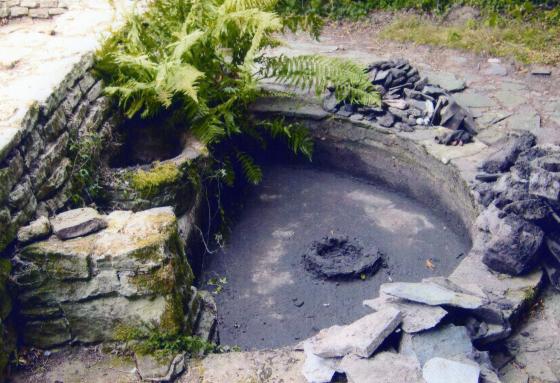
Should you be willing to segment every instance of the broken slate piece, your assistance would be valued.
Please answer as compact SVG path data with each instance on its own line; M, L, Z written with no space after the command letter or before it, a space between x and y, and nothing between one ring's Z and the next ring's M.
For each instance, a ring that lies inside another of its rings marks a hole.
M98 213L95 209L89 208L81 208L64 212L51 219L51 221L53 232L59 239L64 240L83 236L97 232L107 227L107 223L104 217Z
M467 329L462 326L457 326L450 324L439 328L414 334L404 334L400 345L399 352L404 355L416 358L422 365L434 357L443 357L462 360L473 358L473 347Z
M447 305L467 309L475 309L479 308L485 304L484 298L451 290L434 283L417 283L395 282L391 283L382 284L380 288L380 293L386 294L395 297L433 306Z
M414 333L430 329L434 327L446 316L447 312L440 307L427 305L399 299L384 295L374 299L364 301L363 304L371 308L376 311L379 311L387 307L392 307L400 311L403 317L403 321L401 326L404 331L408 333Z
M46 217L43 216L32 222L27 226L23 227L18 230L17 237L18 241L22 243L27 243L47 238L51 234L52 228L50 222Z
M349 383L362 383L366 382L385 383L425 383L422 378L422 374L419 363L416 359L395 353L386 352L382 352L369 359L364 359L353 355L349 355L343 358L340 366L340 370L344 371Z
M324 358L342 357L352 353L365 358L369 358L379 346L397 327L402 321L401 312L393 308L387 308L385 309L368 315L346 326L333 326L329 328L321 330L315 337L311 338L312 348L312 352L317 355Z
M480 367L472 364L468 364L441 358L433 358L424 365L423 370L423 377L427 383L479 383Z
M304 345L305 358L306 358L302 368L302 372L308 383L330 383L338 367L339 359L329 359L320 357L314 354L310 342L305 342Z

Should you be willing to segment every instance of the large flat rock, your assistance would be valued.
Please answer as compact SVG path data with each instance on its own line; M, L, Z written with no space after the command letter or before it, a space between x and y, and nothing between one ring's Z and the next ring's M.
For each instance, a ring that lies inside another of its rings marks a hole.
M385 339L389 335L391 334L402 321L401 312L393 308L387 308L385 309L368 315L346 326L334 326L322 330L314 337L310 341L312 345L311 351L316 355L327 358L338 357L342 357L348 354L354 354L366 358L370 356Z
M445 305L467 309L476 309L484 305L484 299L478 296L463 293L451 290L435 283L417 283L395 282L384 284L380 287L380 293L407 300L433 306Z
M397 298L382 295L378 298L364 301L363 304L371 308L376 311L380 311L387 307L391 307L400 311L403 317L403 321L401 326L404 331L408 333L413 333L433 328L447 315L447 311L440 307L427 305L404 300Z
M252 352L234 352L222 354L212 354L200 360L191 360L186 373L178 379L178 383L227 383L248 382L271 383L287 382L294 383L308 383L301 372L305 353L288 349L277 349Z
M473 365L459 362L442 358L433 358L424 365L423 370L423 376L427 383L479 383L480 367Z
M363 383L367 382L384 383L424 383L422 376L420 365L416 359L399 354L387 352L382 352L369 359L364 359L353 355L349 355L343 358L339 369L345 373L349 383Z

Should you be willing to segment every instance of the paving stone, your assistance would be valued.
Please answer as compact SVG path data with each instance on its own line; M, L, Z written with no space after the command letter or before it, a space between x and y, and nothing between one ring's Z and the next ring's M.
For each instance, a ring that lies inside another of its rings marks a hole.
M383 295L375 299L365 301L362 303L376 311L382 310L386 307L392 307L400 311L403 317L403 322L401 326L404 331L408 333L413 333L433 328L447 315L447 311L439 307L416 303Z
M497 76L507 76L508 72L508 71L507 67L502 64L498 63L490 62L488 66L483 70L484 75Z
M364 359L353 355L349 355L343 358L340 364L340 370L344 371L349 383L363 383L367 382L384 383L425 383L423 379L419 363L414 357L407 357L400 354L386 352L382 352L369 359Z
M529 106L522 106L518 111L508 118L507 123L508 128L514 130L526 130L530 131L534 133L540 128L541 124L541 118L538 112L533 108Z
M496 103L486 95L480 93L470 92L465 92L458 94L454 95L454 96L459 104L465 107L476 108L488 108L495 107Z
M455 74L447 72L427 72L428 82L431 84L436 85L451 92L463 91L466 87L466 82L462 79L458 78Z
M509 90L500 90L493 95L500 101L500 103L504 106L509 109L513 109L526 102L527 99L526 94L527 93Z
M424 365L423 370L423 377L426 381L426 383L479 383L480 369L478 366L454 361L442 358L433 358Z
M401 313L397 310L392 308L386 308L386 309L367 315L347 326L333 326L329 328L321 330L317 335L310 339L312 344L312 350L316 355L327 358L338 357L342 357L351 353L366 358L370 356L385 339L389 335L391 334L402 321Z
M417 283L395 282L391 283L382 284L380 288L380 293L395 297L433 306L446 305L468 309L475 309L479 308L485 304L485 300L479 296L471 295L451 290L434 283Z

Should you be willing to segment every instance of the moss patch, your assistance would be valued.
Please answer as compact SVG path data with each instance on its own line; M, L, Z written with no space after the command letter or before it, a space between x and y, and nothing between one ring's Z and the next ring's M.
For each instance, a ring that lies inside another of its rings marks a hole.
M498 22L494 21L470 21L463 25L458 26L454 25L450 26L442 25L417 16L400 18L383 30L381 36L388 39L427 45L432 45L472 51L479 54L486 54L494 56L511 57L523 63L538 63L554 65L560 63L560 28L537 22L527 22L504 19Z
M175 165L171 163L166 163L164 164L158 164L150 170L146 171L140 169L134 172L130 175L130 179L132 187L141 193L142 197L149 198L155 196L166 186L170 185L176 182L181 178L182 174L181 170Z

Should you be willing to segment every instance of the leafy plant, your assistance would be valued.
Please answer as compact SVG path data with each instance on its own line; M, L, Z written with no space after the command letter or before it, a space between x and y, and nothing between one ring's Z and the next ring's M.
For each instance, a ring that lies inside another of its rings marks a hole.
M201 353L219 352L223 349L216 344L206 341L199 337L185 335L163 331L156 326L146 323L138 327L121 326L116 330L115 337L117 340L128 343L130 348L135 352L139 354L145 355L166 356L182 352L192 355L197 355Z
M73 204L77 206L84 205L93 201L99 196L101 189L99 182L99 174L98 170L100 153L102 148L102 139L101 134L93 132L94 133L86 133L79 137L75 137L71 138L69 148L71 163L70 177L72 186L70 194L70 199Z
M291 16L279 17L274 11L278 0L153 0L144 14L132 14L124 27L107 40L98 54L97 69L108 85L106 91L117 98L120 105L130 119L138 114L144 118L155 117L164 110L171 111L200 139L211 148L225 169L234 169L238 165L251 182L259 182L263 174L245 149L250 141L260 144L273 137L284 137L294 152L310 156L312 143L303 129L292 125L282 127L248 119L247 107L259 94L258 80L269 77L275 77L289 84L323 93L328 86L334 86L336 98L364 104L372 104L380 102L363 70L355 64L338 59L330 59L314 56L267 58L264 54L265 49L281 44L275 34L287 28L306 27L313 33L318 27L312 18Z

